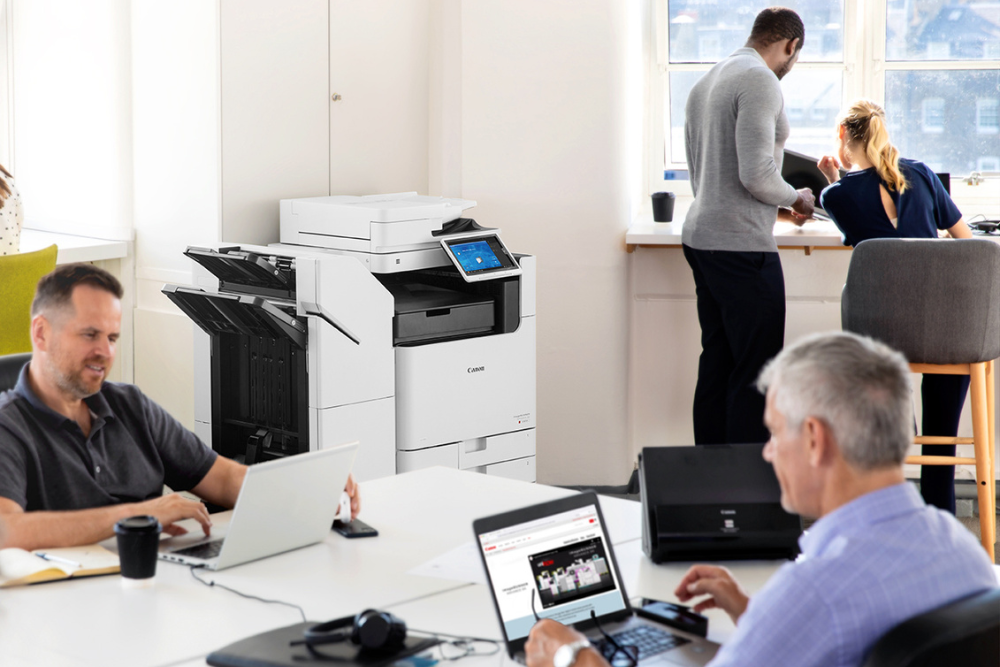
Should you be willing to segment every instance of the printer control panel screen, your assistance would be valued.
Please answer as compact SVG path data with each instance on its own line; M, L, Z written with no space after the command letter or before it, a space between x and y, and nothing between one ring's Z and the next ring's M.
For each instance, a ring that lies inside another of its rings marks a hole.
M449 243L448 246L455 258L466 273L471 274L493 270L512 268L514 264L495 235L481 238Z
M481 235L442 239L441 244L455 267L467 282L486 280L520 274L520 267L496 233Z

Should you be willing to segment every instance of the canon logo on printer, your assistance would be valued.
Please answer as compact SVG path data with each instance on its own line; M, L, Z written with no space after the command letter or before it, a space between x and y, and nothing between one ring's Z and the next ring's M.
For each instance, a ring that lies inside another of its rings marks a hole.
M485 370L485 366L480 366L476 367L469 367L467 370L468 373L473 373L482 372Z
M720 513L724 515L735 515L736 511L735 510L727 509L722 509L724 510L720 510Z

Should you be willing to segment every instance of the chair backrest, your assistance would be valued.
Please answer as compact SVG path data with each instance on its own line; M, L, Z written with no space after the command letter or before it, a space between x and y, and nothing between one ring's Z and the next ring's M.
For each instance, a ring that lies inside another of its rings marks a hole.
M911 363L950 364L983 362L1000 357L1000 244L984 239L952 240L918 239L872 239L859 244L853 251L842 299L842 329L879 339L903 353Z
M32 353L19 353L21 354L0 355L0 393L13 388L16 384L21 370L24 365L30 361Z
M1000 588L994 588L949 604L903 622L891 630L876 642L863 667L927 667L943 665L959 665L963 667L996 666L1000 660Z
M30 330L30 308L39 279L56 267L57 247L53 245L38 251L11 255L0 256L0 355L31 352Z

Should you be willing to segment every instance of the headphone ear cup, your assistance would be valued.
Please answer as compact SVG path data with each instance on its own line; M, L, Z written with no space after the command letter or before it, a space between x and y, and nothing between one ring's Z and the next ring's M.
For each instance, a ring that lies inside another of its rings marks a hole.
M376 650L390 650L397 649L403 646L406 636L406 624L402 620L387 612L382 612L375 610L366 610L356 617L352 637L352 641L367 649Z

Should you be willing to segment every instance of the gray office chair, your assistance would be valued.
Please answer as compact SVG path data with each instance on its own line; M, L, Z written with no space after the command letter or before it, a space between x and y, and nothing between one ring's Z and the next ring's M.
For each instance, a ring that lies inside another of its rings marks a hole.
M18 353L20 354L0 355L0 393L12 388L16 385L21 369L31 358L31 353Z
M982 543L993 562L995 535L995 487L993 456L996 446L995 361L1000 355L1000 244L984 239L952 240L916 239L873 239L860 243L853 251L842 299L842 329L881 340L906 355L913 373L969 374L973 427L973 438L953 438L925 435L915 438L916 444L974 444L975 457L908 456L907 463L926 465L975 465Z
M863 667L937 667L943 665L959 665L963 667L996 666L1000 657L1000 588L995 588L949 604L903 622L881 637L871 651Z

